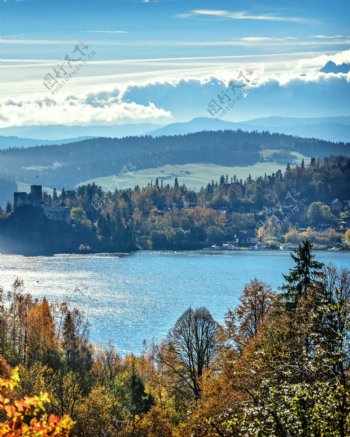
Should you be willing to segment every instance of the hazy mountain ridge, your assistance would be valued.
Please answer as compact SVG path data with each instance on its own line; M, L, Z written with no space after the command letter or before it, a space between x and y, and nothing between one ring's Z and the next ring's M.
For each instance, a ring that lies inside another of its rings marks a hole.
M37 145L43 145L64 144L90 138L103 137L124 138L122 137L149 135L153 136L170 135L176 135L199 132L205 130L215 131L220 130L234 130L241 129L247 131L268 131L272 133L278 133L313 138L317 138L328 141L350 142L350 116L299 118L273 116L243 121L230 121L208 117L195 118L188 121L172 123L165 125L160 125L148 123L113 125L69 126L28 126L4 128L0 129L0 149L15 147L29 147Z
M340 117L314 118L298 118L276 117L270 117L238 122L227 121L208 117L206 118L197 118L188 122L174 123L149 133L152 135L171 135L191 133L203 130L235 130L240 129L251 132L254 131L268 131L272 133L277 133L304 137L313 138L317 138L329 141L337 141L346 142L350 141L350 116L338 116Z
M18 126L3 128L0 129L0 146L7 141L5 137L19 137L19 140L31 141L37 144L61 144L69 142L78 141L85 138L98 137L121 137L128 136L143 135L147 132L161 127L162 125L147 123L137 123L136 124L110 125L69 126L57 125L29 126ZM35 144L27 144L31 146ZM11 145L6 147L13 147Z
M167 164L178 165L191 163L212 164L231 166L250 166L260 162L273 161L281 164L281 169L289 162L293 163L295 152L307 157L323 157L331 155L341 155L350 156L350 144L329 142L315 139L308 139L278 134L226 130L224 131L205 131L183 135L151 137L153 136L117 138L96 138L55 146L51 145L17 149L4 150L0 152L0 176L25 183L39 183L50 187L63 188L72 188L82 181L105 176L116 175L130 171L159 167ZM269 157L264 153L269 150Z
M320 71L326 73L333 73L337 74L338 73L342 73L346 74L347 73L350 71L350 64L348 63L343 63L338 65L334 62L332 61L328 61L322 68Z
M14 136L0 136L0 149L5 150L3 149L16 148L22 148L39 146L46 145L59 145L67 143L77 142L90 138L85 136L73 138L66 138L58 140L37 139L31 138L25 138Z

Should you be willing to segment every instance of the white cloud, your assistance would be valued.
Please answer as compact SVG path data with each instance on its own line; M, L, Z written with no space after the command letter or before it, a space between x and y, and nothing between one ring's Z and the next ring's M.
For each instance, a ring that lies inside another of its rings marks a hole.
M86 33L93 33L110 34L126 34L129 32L122 30L87 30Z
M240 41L244 42L255 43L259 43L272 42L270 41L277 42L286 41L297 40L297 38L295 37L284 37L280 38L272 37L261 37L263 36L257 37L244 37L240 38Z
M80 77L75 78L66 84L63 90L52 98L41 97L44 92L42 78L47 69L41 66L38 80L31 83L39 88L26 94L14 93L19 82L13 77L15 73L28 75L27 71L11 65L3 68L3 72L10 68L8 75L14 83L10 86L8 81L5 89L13 89L0 99L0 126L57 124L76 125L140 122L163 122L208 115L206 109L209 101L221 92L229 82L237 77L240 69L245 68L253 71L257 77L257 81L247 97L241 100L232 112L232 118L245 119L278 114L308 116L350 114L350 74L319 73L319 69L331 60L337 64L350 62L350 49L341 53L317 55L309 53L307 58L302 61L297 59L304 54L296 54L289 58L284 54L252 56L204 57L142 59L125 61L97 61L88 65ZM105 76L97 74L101 68L105 71L118 73ZM130 68L135 68L134 72L130 73ZM25 85L29 90L29 82Z
M11 126L48 125L67 125L112 124L117 123L138 122L165 121L171 117L170 112L158 107L151 102L145 105L138 104L133 102L121 102L114 93L110 93L91 95L80 97L74 95L55 98L47 98L32 100L24 100L16 99L0 101L0 113L4 114L0 122L0 128Z
M197 16L214 17L230 19L237 20L250 20L265 21L288 22L303 22L308 21L303 18L295 17L291 17L272 15L263 14L255 15L250 14L244 11L238 11L236 12L224 10L217 10L200 9L196 10L192 10L191 12L177 15L178 18L187 18L191 16Z
M0 44L7 45L5 44L16 45L64 45L68 44L72 45L77 43L77 41L71 40L48 39L6 39L0 38Z
M334 39L345 38L349 38L343 35L313 35L309 37L311 38L318 39Z
M295 37L284 37L254 36L249 36L240 38L228 40L166 40L162 39L154 40L127 40L99 39L89 40L90 45L102 47L144 47L148 49L152 47L227 47L232 46L243 47L255 45L258 47L276 47L280 46L295 47L299 46L322 47L335 47L341 45L346 46L350 46L350 37L332 38L313 38L299 39ZM10 39L0 38L0 45L14 45L51 46L73 46L77 44L77 40L47 39L28 39L12 38ZM84 31L87 32L92 32L106 35L115 33L116 34L128 33L124 31L95 30L97 31Z
M275 38L267 37L244 37L239 40L246 42L258 42L273 41L274 39Z
M350 50L346 50L333 54L323 54L321 55L299 60L297 64L299 70L304 70L310 68L319 69L323 67L327 62L332 61L337 65L340 65L344 63L350 63Z
M242 120L263 117L281 115L292 117L311 117L334 116L342 114L350 114L350 74L329 74L314 72L299 76L292 72L281 75L273 74L260 76L260 72L253 72L257 80L255 84L251 86L245 96L234 105L227 117L233 120ZM211 76L200 80L182 79L175 81L154 82L149 84L129 86L123 95L124 100L144 104L152 98L155 105L170 111L175 119L187 119L204 116L208 116L207 108L210 101L214 99L219 102L228 88L228 83L232 80L237 79L237 74L231 74ZM234 94L229 92L230 98L234 100Z

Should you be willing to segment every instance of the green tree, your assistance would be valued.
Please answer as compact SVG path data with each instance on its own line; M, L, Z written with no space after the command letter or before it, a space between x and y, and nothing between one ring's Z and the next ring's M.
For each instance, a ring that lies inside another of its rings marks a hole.
M151 408L154 403L154 399L150 394L145 392L145 387L142 380L138 374L135 367L135 363L133 362L129 376L126 381L127 399L126 407L131 415L133 424L135 423L136 416L140 416L147 412Z
M12 205L11 202L7 202L5 212L7 215L11 213L13 208L12 209Z
M332 214L329 206L322 203L322 202L316 201L318 202L312 202L309 207L307 213L307 218L312 225L318 225L323 221L328 221L332 219Z
M323 264L315 260L312 251L312 245L311 241L307 239L297 247L296 254L290 254L296 265L290 270L288 275L283 275L286 282L282 287L284 293L282 296L287 308L291 310L295 310L299 299L302 297L306 298L310 287L315 285L315 283L321 278Z
M86 324L82 320L80 312L76 310L71 311L67 309L64 319L62 329L62 344L64 352L64 357L66 368L74 372L80 372L81 376L86 377L87 373L91 368L92 364L92 356L87 341ZM82 329L79 333L79 325Z

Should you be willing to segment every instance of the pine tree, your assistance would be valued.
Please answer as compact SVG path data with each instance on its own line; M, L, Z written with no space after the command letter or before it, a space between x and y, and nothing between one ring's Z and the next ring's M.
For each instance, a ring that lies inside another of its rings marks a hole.
M7 213L5 214L10 214L12 211L12 204L9 202L7 202L5 212Z
M67 310L63 323L62 330L62 344L65 356L65 363L67 370L71 370L75 372L79 372L83 378L87 376L87 372L91 369L92 361L91 351L89 347L86 334L87 326L78 310L75 309L72 311Z
M53 200L53 201L57 201L58 199L57 191L55 187L53 190L53 198L52 196Z
M295 310L298 304L299 298L307 298L309 288L318 284L322 273L323 264L314 260L314 256L312 253L312 245L311 241L307 239L302 243L298 247L295 254L290 254L295 263L295 267L291 269L288 275L283 275L283 276L287 283L281 287L285 292L282 296L286 304L287 310Z
M64 319L62 332L63 336L63 347L65 355L65 363L68 368L74 371L78 369L79 352L78 349L78 339L76 333L76 329L73 317L71 311L68 310Z
M151 408L154 403L153 397L145 392L145 388L142 380L137 373L134 362L133 361L131 370L130 375L127 381L127 387L129 394L128 399L128 403L127 407L132 417L133 428L135 428L135 423L136 417L145 413Z

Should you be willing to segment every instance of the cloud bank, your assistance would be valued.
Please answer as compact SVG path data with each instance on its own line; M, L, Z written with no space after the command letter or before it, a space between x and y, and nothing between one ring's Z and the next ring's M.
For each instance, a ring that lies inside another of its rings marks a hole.
M219 103L235 96L227 96L231 80L238 84L246 84L239 71L235 71L225 70L199 78L191 78L178 76L161 80L146 80L142 82L117 85L112 89L96 92L69 94L60 93L52 97L18 98L0 100L0 127L56 124L61 125L117 124L143 122L164 123L189 119L201 116L209 116L208 107L213 100ZM330 60L339 65L350 62L350 50L331 56L322 55L311 60L306 60L296 64L294 70L269 73L257 69L253 71L255 78L254 83L240 100L234 104L225 118L236 121L276 115L292 117L315 117L345 115L350 115L350 73L323 73L318 70Z
M108 94L104 98L97 95L88 95L83 98L76 96L69 96L59 100L50 98L27 100L22 101L18 99L0 102L0 113L3 114L0 119L0 128L12 126L55 125L64 125L68 126L97 124L102 125L121 124L131 122L167 121L171 116L170 112L156 106L152 103L141 105L134 102L128 103L116 100Z

